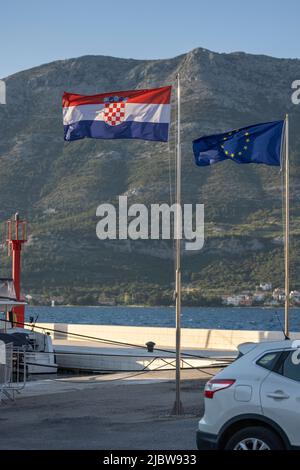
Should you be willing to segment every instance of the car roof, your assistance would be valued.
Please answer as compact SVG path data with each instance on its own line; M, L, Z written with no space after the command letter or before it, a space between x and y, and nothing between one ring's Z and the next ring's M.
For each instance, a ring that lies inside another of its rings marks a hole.
M297 340L292 340L270 341L265 341L258 343L243 343L238 346L238 350L243 354L247 354L246 353L255 349L256 352L260 352L278 350L282 350L294 348L300 348L300 338Z

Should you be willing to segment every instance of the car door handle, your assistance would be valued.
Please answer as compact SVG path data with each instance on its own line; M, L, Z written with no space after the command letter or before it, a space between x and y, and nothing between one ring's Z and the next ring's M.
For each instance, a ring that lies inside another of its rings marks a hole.
M282 391L280 390L277 391L268 393L267 392L267 396L271 398L278 399L286 399L290 398L290 396Z

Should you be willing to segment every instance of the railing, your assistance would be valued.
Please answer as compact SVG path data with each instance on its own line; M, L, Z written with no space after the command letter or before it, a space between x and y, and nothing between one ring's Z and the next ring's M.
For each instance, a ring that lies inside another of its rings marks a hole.
M26 383L26 356L24 348L14 348L12 343L6 343L5 346L5 359L4 363L0 363L0 404L4 397L12 401L15 399L15 394L20 392L25 387Z
M8 220L6 223L6 241L18 240L21 241L27 241L27 222L23 220Z

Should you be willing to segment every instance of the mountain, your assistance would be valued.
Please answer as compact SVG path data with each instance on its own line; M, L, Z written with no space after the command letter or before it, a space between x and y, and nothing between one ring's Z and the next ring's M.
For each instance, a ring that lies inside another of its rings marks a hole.
M180 56L165 60L144 60L124 59L102 56L88 56L49 63L5 78L7 93L7 105L0 105L0 219L4 221L18 210L29 221L30 237L24 251L23 285L25 290L45 297L61 296L63 301L89 303L104 299L139 302L146 301L171 303L174 269L171 243L163 241L100 241L96 236L96 207L105 202L116 203L119 195L129 195L129 204L143 202L147 204L174 201L174 144L177 93L173 92L170 144L139 141L108 141L87 139L70 143L63 142L61 98L64 91L87 94L109 91L162 86L176 83L176 74L180 72L182 91L182 191L183 203L205 203L205 244L202 251L185 253L183 261L183 283L205 296L251 288L261 281L268 281L278 286L283 284L282 176L278 168L255 165L236 165L229 161L201 169L194 165L190 141L201 135L220 132L259 122L281 119L289 112L291 133L291 284L293 288L299 287L300 221L299 144L300 107L291 103L291 83L300 77L300 60L279 59L242 53L220 54L200 48ZM9 273L9 260L3 243L1 259L3 276Z

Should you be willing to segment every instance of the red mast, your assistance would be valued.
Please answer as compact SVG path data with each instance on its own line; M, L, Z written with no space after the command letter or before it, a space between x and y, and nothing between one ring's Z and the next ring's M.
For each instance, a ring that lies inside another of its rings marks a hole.
M22 244L27 243L27 221L18 219L20 214L16 213L13 219L6 221L6 241L8 244L8 252L9 256L12 252L12 276L14 284L16 296L16 300L22 300L21 295L21 254ZM24 325L25 307L26 306L22 305L13 307L14 319L18 327L23 327Z

